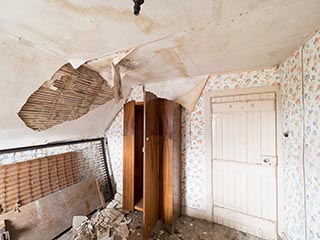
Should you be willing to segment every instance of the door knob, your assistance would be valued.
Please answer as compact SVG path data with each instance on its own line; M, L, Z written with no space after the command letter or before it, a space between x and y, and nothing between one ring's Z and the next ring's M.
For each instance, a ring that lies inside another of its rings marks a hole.
M265 158L263 161L265 162L263 163L269 163L270 161L270 159L269 158Z

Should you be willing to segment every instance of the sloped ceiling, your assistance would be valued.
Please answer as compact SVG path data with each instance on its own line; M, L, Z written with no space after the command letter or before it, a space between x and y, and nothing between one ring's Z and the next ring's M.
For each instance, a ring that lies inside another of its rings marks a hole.
M142 84L146 85L167 82L174 88L174 81L177 80L177 88L181 88L181 80L198 79L201 85L208 74L212 74L275 66L285 60L315 30L320 28L320 0L314 0L199 0L195 1L177 0L145 0L139 17L133 16L132 4L132 0L11 0L1 2L0 15L1 64L0 127L0 148L29 145L67 139L75 139L102 136L104 131L121 107L123 101L117 104L111 101L76 120L59 125L41 133L36 133L26 127L16 114L31 94L53 75L61 66L69 62L76 67L84 63L97 71L109 81L111 61L120 56L121 75L125 94L129 94L130 86ZM196 87L189 83L188 88Z

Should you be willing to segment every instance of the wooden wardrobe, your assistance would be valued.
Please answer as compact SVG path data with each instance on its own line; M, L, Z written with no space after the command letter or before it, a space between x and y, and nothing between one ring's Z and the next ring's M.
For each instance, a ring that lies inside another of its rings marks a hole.
M142 103L136 103L133 101L126 103L124 107L124 143L123 166L123 209L130 211L136 210L143 211L144 239L148 239L152 232L158 220L160 220L169 227L174 225L175 220L180 214L181 202L180 195L180 144L180 137L181 133L180 129L181 109L179 104L165 99L161 99L149 92L145 92L145 101Z

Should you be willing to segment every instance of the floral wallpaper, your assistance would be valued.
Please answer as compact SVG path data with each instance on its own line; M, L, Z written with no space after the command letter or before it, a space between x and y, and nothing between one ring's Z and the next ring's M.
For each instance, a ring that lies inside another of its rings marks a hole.
M303 144L303 120L302 97L302 75L301 52L298 51L280 66L281 86L281 115L282 131L288 131L290 137L286 138L282 137L284 176L284 180L283 184L284 190L284 224L286 235L292 239L304 239L305 227L304 221L305 217L304 210L304 187L302 183L304 182L303 173L302 150Z
M304 239L313 240L320 239L320 132L320 32L317 33L280 66L280 70L282 99L282 126L284 130L289 132L289 137L283 140L284 177L285 221L285 230L286 234L290 240L300 240Z
M317 32L305 45L303 49L303 63L304 83L305 95L304 93L305 103L305 108L304 112L305 120L305 162L306 184L306 188L307 232L308 240L320 239L320 32Z

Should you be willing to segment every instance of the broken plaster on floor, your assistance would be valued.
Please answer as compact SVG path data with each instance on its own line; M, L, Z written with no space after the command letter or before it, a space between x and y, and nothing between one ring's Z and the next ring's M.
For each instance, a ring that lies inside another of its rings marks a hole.
M143 213L135 211L125 215L121 213L121 194L116 194L115 199L104 209L95 213L87 220L85 216L82 223L77 222L75 227L57 240L119 240L124 239L135 240L139 240L143 239ZM198 219L186 216L182 216L177 219L173 232L168 232L165 227L159 220L153 232L153 233L149 239L154 240L227 240L257 240L261 239L239 231L203 220ZM75 220L79 220L79 216L75 216Z

